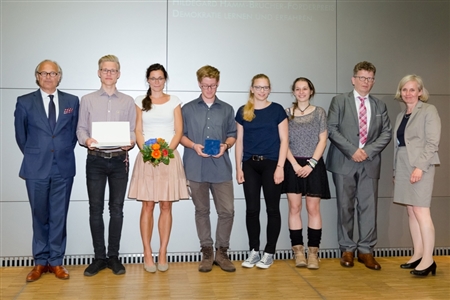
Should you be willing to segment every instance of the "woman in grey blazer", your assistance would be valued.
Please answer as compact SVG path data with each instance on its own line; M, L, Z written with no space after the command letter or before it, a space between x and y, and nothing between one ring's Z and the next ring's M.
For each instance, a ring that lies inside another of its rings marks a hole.
M395 180L394 197L394 203L406 205L409 219L410 232L412 237L414 251L413 255L407 263L400 265L405 269L412 269L411 274L419 276L426 276L431 272L434 276L436 272L436 265L432 257L435 239L435 233L430 211L431 200L435 170L435 165L440 163L437 151L440 138L441 125L439 116L435 106L425 103L428 99L428 93L423 84L421 77L414 75L408 75L400 80L395 98L405 103L407 109L401 112L397 117L394 129L394 176Z

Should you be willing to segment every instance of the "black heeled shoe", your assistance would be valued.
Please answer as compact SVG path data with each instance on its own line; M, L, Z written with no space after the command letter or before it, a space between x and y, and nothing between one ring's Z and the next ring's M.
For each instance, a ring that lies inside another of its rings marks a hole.
M414 269L418 266L421 261L422 258L417 259L419 260L413 261L415 262L401 264L400 267L403 269Z
M421 270L417 270L415 269L410 272L410 274L418 276L427 276L431 271L432 275L434 275L436 274L436 270L437 266L435 262L433 260L433 262L428 268Z

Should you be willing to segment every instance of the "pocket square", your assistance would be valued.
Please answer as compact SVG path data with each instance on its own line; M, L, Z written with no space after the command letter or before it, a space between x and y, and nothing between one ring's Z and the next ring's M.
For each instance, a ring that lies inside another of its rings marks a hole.
M73 108L65 108L64 110L64 114L69 114L73 112Z

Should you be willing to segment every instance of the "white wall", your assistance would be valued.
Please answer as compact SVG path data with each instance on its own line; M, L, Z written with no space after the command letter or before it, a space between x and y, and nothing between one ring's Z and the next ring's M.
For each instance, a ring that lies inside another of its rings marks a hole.
M448 215L450 211L449 164L449 132L445 130L450 114L450 1L352 1L160 1L119 2L101 1L1 1L1 60L0 99L1 143L0 256L31 256L31 217L24 181L17 176L22 158L14 138L13 115L17 96L36 90L34 68L42 59L56 60L64 68L60 89L80 97L101 87L96 72L98 59L105 54L116 54L120 59L122 72L117 88L134 97L146 91L145 69L152 63L161 62L169 71L168 93L177 95L186 103L200 95L195 76L196 69L208 63L221 70L221 84L217 95L237 108L245 103L251 79L256 73L265 73L271 78L273 89L270 98L286 107L291 103L290 85L296 77L306 76L314 82L317 92L313 103L327 109L333 95L350 91L353 65L362 60L370 61L377 66L377 79L372 93L388 104L391 120L402 110L401 105L392 100L399 79L409 73L416 73L422 76L431 95L430 102L438 107L443 125L440 150L441 166L437 168L432 211L436 228L436 246L450 246ZM393 143L383 153L382 176L380 180L379 219L379 247L411 247L405 209L392 204L392 183L391 176ZM77 169L69 212L67 254L89 254L93 253L88 222L88 205L84 172L86 149L76 146ZM169 248L170 252L195 251L199 249L194 220L194 209L191 201L182 201L173 205L174 224ZM142 248L139 231L140 204L133 200L126 200L121 253L140 253ZM242 187L235 184L236 213L231 242L232 250L245 250L248 246L245 225L245 208ZM335 198L322 201L323 231L322 248L337 248ZM287 225L287 203L282 199L283 226L277 248L290 249ZM264 206L261 215L263 229L266 223ZM158 236L155 229L154 250L158 249ZM130 154L133 163L137 152L135 148ZM330 181L333 196L334 187Z

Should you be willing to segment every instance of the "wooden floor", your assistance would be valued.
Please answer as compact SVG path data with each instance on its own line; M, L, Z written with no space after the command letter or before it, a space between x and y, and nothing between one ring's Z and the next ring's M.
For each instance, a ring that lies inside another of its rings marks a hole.
M382 271L374 271L366 268L355 260L355 266L351 268L340 267L338 259L322 259L319 271L295 267L292 260L278 260L267 270L242 268L239 262L235 262L237 269L235 273L227 273L214 266L213 271L208 273L197 272L197 263L172 263L169 270L164 273L158 272L154 274L146 273L140 264L126 264L126 275L116 276L108 268L93 277L82 276L86 266L67 266L71 276L69 280L57 280L53 274L44 274L40 280L32 283L25 283L25 277L32 267L12 267L0 268L0 299L139 299L314 299L450 299L450 256L436 256L435 260L438 266L436 276L429 276L425 278L418 278L409 274L409 270L400 269L399 264L404 263L406 259L401 257L389 258L376 258L382 266Z

